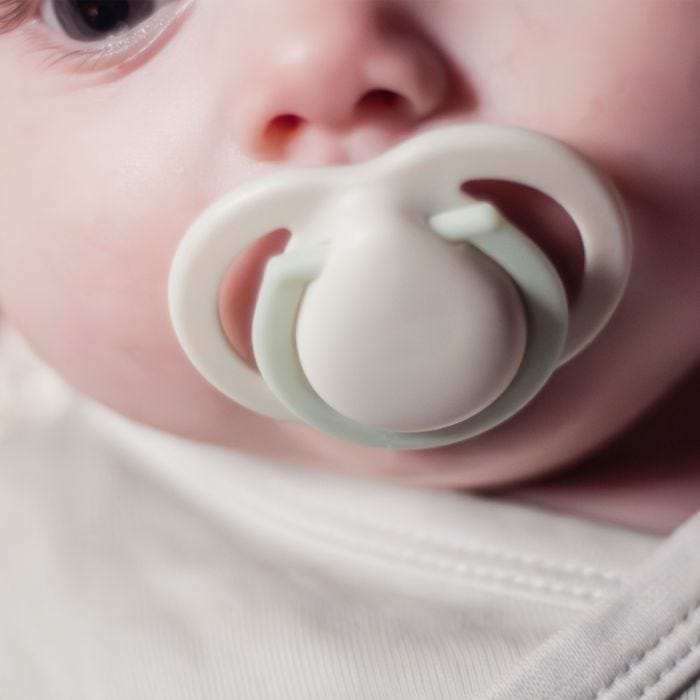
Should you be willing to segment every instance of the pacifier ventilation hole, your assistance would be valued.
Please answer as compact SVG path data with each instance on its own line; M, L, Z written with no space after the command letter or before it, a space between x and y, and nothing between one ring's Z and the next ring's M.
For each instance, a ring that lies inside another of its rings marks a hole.
M583 276L584 254L580 233L572 218L555 200L538 190L515 182L483 179L465 182L460 186L461 191L476 199L488 201L496 206L503 216L534 241L553 263L562 279L569 304L574 302L579 292Z
M257 239L236 258L228 269L219 289L218 310L222 329L233 350L252 368L257 368L252 345L252 321L264 271L270 258L283 252L291 236L289 229L277 229Z

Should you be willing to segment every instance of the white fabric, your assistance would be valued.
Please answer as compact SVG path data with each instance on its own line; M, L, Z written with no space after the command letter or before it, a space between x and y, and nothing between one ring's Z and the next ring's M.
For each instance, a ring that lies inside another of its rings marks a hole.
M624 700L629 697L647 700L665 700L676 696L700 675L700 517L699 512L677 530L618 591L607 596L584 615L577 624L565 629L538 648L494 693L489 695L489 700L519 700L523 698L556 697L560 700L591 698L598 700Z
M611 593L656 547L654 537L458 493L407 489L295 469L174 438L131 423L89 403L78 401L59 419L39 430L14 431L0 447L0 614L0 687L8 700L124 698L479 698L550 635L571 624L594 602Z
M518 671L525 658L574 625L596 604L613 596L658 547L658 538L464 493L410 489L292 468L175 438L132 423L86 401L63 397L54 411L19 421L0 441L0 699L5 700L175 700L343 698L481 698ZM633 685L625 697L645 699L643 688ZM684 700L700 699L697 687L683 695Z

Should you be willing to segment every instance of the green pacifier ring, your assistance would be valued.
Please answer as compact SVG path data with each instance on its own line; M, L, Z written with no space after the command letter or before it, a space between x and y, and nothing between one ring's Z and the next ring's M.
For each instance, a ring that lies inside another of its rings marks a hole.
M502 218L498 229L468 236L468 243L497 263L511 278L520 291L527 319L527 342L522 362L514 379L496 400L476 415L444 428L418 432L395 432L378 430L361 424L337 412L319 397L305 376L295 347L295 323L307 285L319 276L324 266L328 250L326 245L310 246L286 253L269 261L260 291L253 322L253 346L258 367L267 385L284 405L301 420L339 438L374 447L405 449L422 449L444 446L475 436L506 420L535 396L556 368L566 340L568 325L568 309L566 295L559 276L548 259L535 244ZM457 239L446 229L442 235L453 240Z

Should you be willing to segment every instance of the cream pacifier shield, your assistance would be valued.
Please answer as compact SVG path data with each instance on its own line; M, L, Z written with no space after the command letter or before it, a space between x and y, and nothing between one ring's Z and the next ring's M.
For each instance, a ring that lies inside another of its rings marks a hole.
M286 171L252 183L220 199L198 219L183 239L172 264L169 289L171 317L180 342L196 368L218 389L237 402L271 417L299 419L340 437L371 445L407 448L433 447L463 440L497 425L525 405L542 387L556 367L582 349L606 323L621 296L628 272L630 252L625 220L614 191L588 163L565 145L531 131L493 126L473 125L444 128L415 137L372 161L358 165ZM579 229L585 254L584 278L578 300L569 311L560 277L546 256L491 205L466 197L459 186L474 178L513 181L538 189L553 198L569 213ZM218 312L219 287L232 261L259 236L283 227L293 233L285 251L268 262L254 313L253 346L259 373L250 367L233 351L222 330Z

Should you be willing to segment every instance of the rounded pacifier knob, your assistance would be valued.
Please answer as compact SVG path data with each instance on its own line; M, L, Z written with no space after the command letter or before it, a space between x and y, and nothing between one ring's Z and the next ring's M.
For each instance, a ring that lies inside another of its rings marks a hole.
M372 429L405 432L432 430L460 422L492 403L509 385L521 365L527 338L525 311L514 284L501 267L471 245L450 243L429 230L427 224L396 215L375 214L360 230L336 243L319 277L309 285L301 303L296 326L296 347L303 372L316 393L338 413Z

